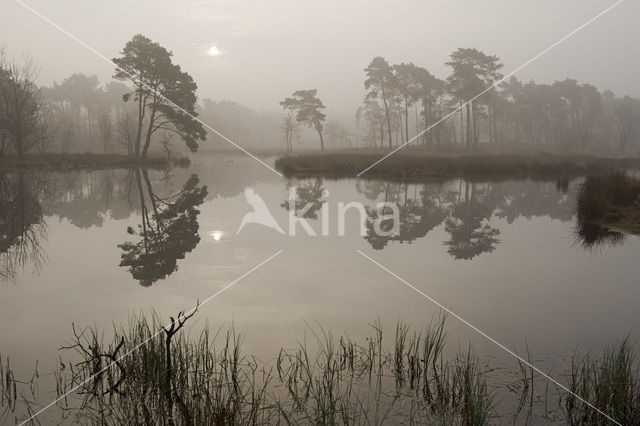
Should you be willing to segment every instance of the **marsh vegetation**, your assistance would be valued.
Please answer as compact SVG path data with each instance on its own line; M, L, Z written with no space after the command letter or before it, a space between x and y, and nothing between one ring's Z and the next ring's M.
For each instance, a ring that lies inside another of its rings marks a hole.
M640 166L640 159L626 158L608 158L585 155L551 154L530 153L526 154L496 154L488 153L466 154L430 154L411 149L406 149L393 155L364 172L362 178L389 179L400 181L418 181L430 178L447 178L464 176L471 177L533 178L540 177L574 177L590 173L604 172ZM385 153L349 151L338 154L311 154L293 155L280 158L276 161L276 167L288 177L305 177L322 176L336 178L352 178L371 166L383 157Z
M331 153L291 155L278 159L274 165L297 184L302 202L312 202L309 219L319 219L325 178L352 178L394 148L412 140L416 143L367 171L365 180L355 182L357 193L372 201L396 201L403 221L398 236L378 239L370 230L377 213L370 208L366 210L367 243L377 251L397 243L412 243L443 225L445 253L457 261L468 261L492 252L501 244L499 228L490 222L494 215L507 220L545 214L551 218L570 219L568 191L572 178L636 167L640 161L627 155L638 152L640 110L638 102L570 79L550 84L522 83L514 78L469 103L464 102L502 79L500 58L472 49L456 49L446 64L452 73L442 80L414 63L391 64L376 56L365 69L365 99L352 124L328 117L317 89L295 90L280 103L287 114L256 113L233 102L197 101L195 80L172 61L172 52L138 33L123 47L113 81L100 86L97 77L77 73L50 87L37 87L34 62L16 63L0 56L0 167L10 171L0 177L1 218L0 279L14 283L28 264L37 273L46 262L46 211L83 229L103 224L105 212L114 215L114 202L126 205L124 217L136 212L136 226L126 226L126 240L117 242L119 266L144 288L169 278L178 270L178 262L201 245L199 215L210 191L195 173L185 177L184 183L160 195L146 168L163 169L162 181L168 188L174 165L188 166L189 160L173 153L175 135L191 153L208 137L204 125L195 118L199 114L242 143L259 138L262 150L280 149L280 132L289 153L310 132L318 136L320 149L340 149ZM609 422L638 423L640 385L634 347L628 338L586 355L576 350L565 365L548 367L572 392L551 385L529 365L537 362L527 348L527 362L512 362L509 367L476 353L472 344L448 341L443 316L420 329L398 321L391 339L378 319L371 324L368 337L335 336L320 326L308 327L308 338L265 358L243 352L244 335L232 326L211 331L206 325L192 334L184 331L197 310L179 313L166 327L157 314L138 314L109 331L97 326L73 327L73 338L61 348L56 372L36 372L19 380L8 357L0 360L2 419L20 422L38 412L55 392L57 411L46 420L102 424L384 424L388 423L481 425L502 422L591 424ZM619 242L616 232L590 234L593 225L637 231L638 180L621 173L587 178L577 199L579 235L586 246L598 241ZM42 170L111 169L78 185L52 186ZM490 180L553 180L552 195L547 189L503 191L499 184L475 182L481 177ZM284 202L283 210L299 209ZM443 121L426 134L432 123Z
M54 375L60 419L96 424L384 424L390 423L483 425L499 422L594 424L610 424L599 410L622 424L636 424L640 419L640 377L635 357L635 348L628 339L614 343L600 351L571 355L562 373L571 392L585 399L589 405L558 387L549 384L526 363L513 360L510 371L491 365L491 361L477 355L471 346L459 346L458 352L452 352L445 328L445 316L434 318L425 329L416 329L399 321L391 338L384 335L381 320L372 321L370 337L357 342L346 336L336 336L319 326L309 327L309 339L299 342L297 348L280 350L273 358L265 361L242 351L244 335L232 326L212 331L207 327L193 334L184 327L197 312L197 307L187 313L181 312L165 327L156 314L132 316L128 324L116 326L109 338L94 326L73 329L72 339L60 348L60 367ZM0 364L3 379L1 391L4 418L24 419L40 408L43 393L38 384L40 371L21 383L14 375L8 358Z
M619 229L633 233L640 233L640 179L624 173L613 173L611 174L591 176L587 177L578 194L577 201L577 207L578 227L587 223L597 224L609 228Z

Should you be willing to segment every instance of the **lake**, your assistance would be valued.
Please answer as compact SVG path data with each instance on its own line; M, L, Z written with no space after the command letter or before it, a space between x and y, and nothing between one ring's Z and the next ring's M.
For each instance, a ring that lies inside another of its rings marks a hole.
M442 310L356 251L360 251L508 347L523 353L528 348L540 367L558 367L577 348L597 348L623 337L640 338L638 262L640 239L634 235L588 247L575 236L575 193L581 179L550 181L516 180L436 180L415 185L371 180L284 179L245 156L201 156L187 169L137 171L121 170L0 174L1 239L0 355L10 358L15 374L29 377L38 359L40 372L52 371L57 367L58 348L72 337L71 325L96 325L109 332L113 323L125 323L134 312L154 310L164 319L211 296L277 252L283 252L203 305L190 327L195 330L206 322L213 328L233 322L236 328L245 332L244 350L266 360L274 359L280 347L290 348L306 338L310 326L359 339L372 335L370 325L377 317L392 334L398 319L420 328ZM294 237L251 222L236 234L244 215L252 210L243 192L250 187L261 197L280 226L288 231L288 194L290 186L314 206L306 212L317 236L309 236L300 225ZM359 214L354 208L346 214L345 236L338 235L339 204L356 201L373 210L378 202L391 201L400 206L400 234L389 238L359 235ZM454 318L449 318L445 329L455 350L471 342L480 356L495 359L501 365L518 367L514 358ZM152 219L154 209L170 210L162 224ZM323 215L328 225L328 235L322 235Z

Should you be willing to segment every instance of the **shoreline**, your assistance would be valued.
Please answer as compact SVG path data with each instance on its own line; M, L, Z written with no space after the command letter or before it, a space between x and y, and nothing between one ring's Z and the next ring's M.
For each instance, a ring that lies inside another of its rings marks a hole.
M148 167L146 168L165 168L169 166L188 166L190 162L189 158L185 157L179 157L169 160L165 157L155 156L148 158L143 161L139 161L126 155L121 155L111 154L107 155L101 154L32 154L26 155L22 158L13 155L9 156L0 157L0 172L43 170L47 171L52 170L104 169L117 168Z
M603 229L611 232L635 235L640 235L640 179L623 172L594 176L589 176L582 185L577 196L577 204L576 209L578 233L593 239L598 237L597 229ZM608 232L600 233L606 235Z
M614 232L624 233L630 235L640 235L640 207L628 207L612 206L606 213L605 219L599 220L594 220L590 222Z
M468 154L446 155L407 153L397 153L374 166L359 177L366 179L387 179L403 181L412 181L428 178L446 178L463 176L468 177L478 176L492 177L509 175L514 176L528 176L533 177L578 175L588 173L600 173L631 168L640 168L640 158L609 158L586 155L540 154ZM276 169L280 171L287 177L301 177L353 178L384 156L377 153L344 153L339 155L324 153L304 154L281 157L276 160Z

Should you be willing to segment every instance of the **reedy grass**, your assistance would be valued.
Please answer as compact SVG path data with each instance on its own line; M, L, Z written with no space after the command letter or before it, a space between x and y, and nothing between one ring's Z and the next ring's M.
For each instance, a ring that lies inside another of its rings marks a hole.
M367 171L361 177L366 179L381 178L402 181L422 180L426 178L462 176L473 177L525 176L542 178L574 176L598 172L605 172L640 166L640 158L606 158L580 154L522 153L478 153L432 154L409 150L404 150L394 154ZM385 154L378 152L355 151L355 152L301 154L286 156L276 159L275 167L287 177L301 177L352 178L382 158Z
M622 172L604 174L587 177L577 196L576 207L578 227L584 226L591 223L607 226L618 226L631 232L640 232L640 223L636 223L632 214L635 213L636 219L640 217L640 180ZM628 217L629 221L624 220Z
M133 316L126 326L114 326L113 337L106 339L101 331L93 326L74 332L74 338L62 351L65 359L56 375L57 392L60 396L86 380L80 389L58 403L62 418L86 424L176 425L265 424L387 424L392 423L481 425L498 422L522 422L518 415L529 402L525 423L552 418L546 415L533 417L535 374L525 363L519 363L519 384L512 389L521 394L513 406L516 414L496 412L496 391L489 385L491 368L482 362L470 346L453 356L446 348L445 316L436 317L422 330L415 330L402 322L397 323L391 349L386 349L381 320L371 323L371 336L360 344L346 336L337 337L320 327L309 327L310 334L293 349L281 349L274 360L264 361L242 352L244 336L231 326L212 334L206 325L198 334L176 333L169 345L171 368L167 368L167 337L163 332L151 338L162 326L157 314ZM571 390L624 424L638 424L640 409L640 376L634 366L633 349L628 340L607 347L602 358L573 354L568 384ZM602 424L605 418L570 395L558 392L558 400L563 409L555 412L571 424ZM13 413L22 392L8 364L0 362L2 403L5 411ZM127 356L119 358L147 339L145 344ZM27 414L35 411L30 401L25 403ZM527 360L533 361L527 346Z
M640 424L640 372L635 364L634 349L628 337L617 343L606 347L602 356L595 360L591 354L582 356L576 353L571 359L571 369L569 373L569 388L614 419L622 424ZM574 425L597 424L613 424L591 407L581 403L570 394L565 401L566 416L568 423Z
M6 415L7 413L15 411L15 405L18 398L17 389L17 384L13 370L11 368L10 359L7 357L4 362L2 356L0 356L0 407L3 407L2 415Z
M353 424L382 424L404 418L415 424L443 423L486 424L492 414L492 396L488 389L477 357L471 349L450 362L444 358L444 316L421 332L410 332L410 326L399 322L392 351L385 349L382 323L378 320L371 324L373 333L363 346L343 336L338 339L320 327L310 328L312 340L300 342L295 350L281 350L272 367L254 357L244 355L241 350L243 337L231 327L212 336L206 326L200 335L176 334L171 344L171 370L167 371L165 335L150 336L161 326L157 316L137 315L126 328L116 326L113 339L105 343L102 335L95 327L74 332L75 340L64 348L72 351L80 361L66 361L66 382L59 388L61 393L84 381L80 400L66 402L63 408L87 423L150 424ZM113 360L145 341L149 341L101 373ZM222 346L215 345L222 339Z

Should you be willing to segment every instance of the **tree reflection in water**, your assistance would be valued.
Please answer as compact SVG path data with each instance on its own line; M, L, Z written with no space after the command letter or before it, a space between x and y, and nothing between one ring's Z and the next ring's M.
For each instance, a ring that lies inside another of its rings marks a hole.
M377 199L381 197L383 201L397 204L400 215L399 234L387 236L380 235L375 231L374 226L379 217L391 214L389 207L383 207L382 211L366 206L367 217L366 224L367 235L363 238L376 250L382 250L390 241L405 242L410 243L427 235L429 231L440 225L446 216L446 210L442 207L443 201L438 194L431 194L427 185L420 187L413 185L410 189L409 185L386 182L369 182L359 188L370 199ZM380 228L386 235L393 227L393 219L389 218L381 221Z
M18 173L14 174L0 175L0 282L13 282L20 270L28 263L32 263L34 272L39 272L46 259L46 254L40 242L47 237L47 230L39 198L38 189L43 187L40 182L41 177L35 174Z
M376 234L373 225L383 212L367 206L366 240L374 250L381 250L391 242L410 243L425 236L431 231L444 223L444 231L450 236L443 244L454 259L471 259L484 253L492 253L499 244L500 230L490 221L494 217L506 219L509 224L519 217L547 216L565 222L572 219L574 199L568 194L568 184L559 186L551 182L540 182L529 180L480 183L461 179L453 181L411 184L375 181L356 181L356 189L370 200L396 203L400 212L400 232L396 235L385 237ZM392 220L382 221L381 230L386 231L392 228Z
M615 247L613 246L623 245L627 238L627 234L611 230L598 224L582 221L578 217L574 232L575 239L573 244L587 250L592 250L608 246Z
M129 233L140 237L139 242L126 242L117 246L123 250L120 266L127 267L134 279L138 280L141 285L148 286L161 279L165 278L177 270L177 260L185 257L186 253L191 252L200 243L198 217L200 211L196 208L203 203L207 194L207 186L199 186L199 177L193 173L179 192L173 195L161 198L154 194L153 189L146 170L136 170L135 175L140 200L141 218L142 222L136 230L129 228Z
M325 201L325 190L322 177L301 182L296 187L295 185L296 191L295 205L292 205L288 192L287 198L281 205L285 210L290 211L294 209L295 214L297 215L302 212L305 206L309 205L302 215L305 219L317 219L319 210ZM292 188L295 184L295 180L289 180L287 187Z
M448 247L448 253L456 259L471 259L483 253L492 253L499 242L497 236L501 233L498 229L490 225L489 221L496 207L496 203L493 203L490 185L480 185L474 182L464 182L464 191L460 188L458 201L450 209L450 215L446 220L445 229L450 235L450 239L443 244Z

